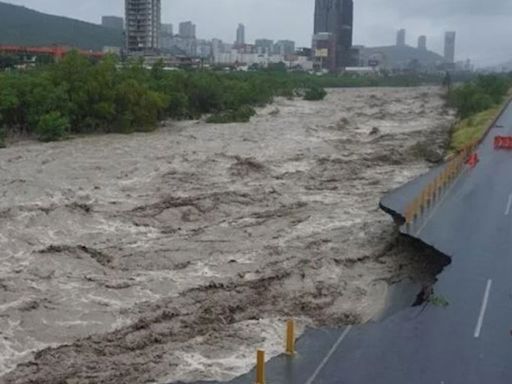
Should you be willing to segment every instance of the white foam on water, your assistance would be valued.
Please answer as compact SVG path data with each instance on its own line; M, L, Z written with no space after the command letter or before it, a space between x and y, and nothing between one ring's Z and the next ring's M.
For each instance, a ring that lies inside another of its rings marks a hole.
M3 328L0 334L0 377L16 367L16 365L24 361L28 361L32 355L34 353L48 347L55 347L59 344L51 343L42 343L26 335L25 334L21 340L17 338L16 334L23 331L19 322L8 321L8 326Z
M209 380L228 381L249 371L255 365L256 349L264 349L267 361L284 352L284 342L285 320L276 318L246 321L231 325L225 332L236 336L236 344L230 345L208 345L207 337L203 337L192 340L189 344L196 346L199 352L188 351L184 352L174 352L173 360L179 361L179 367L176 373L171 377L166 377L162 382L176 381ZM298 336L303 332L304 328L302 324L298 329ZM208 357L199 351L208 350Z

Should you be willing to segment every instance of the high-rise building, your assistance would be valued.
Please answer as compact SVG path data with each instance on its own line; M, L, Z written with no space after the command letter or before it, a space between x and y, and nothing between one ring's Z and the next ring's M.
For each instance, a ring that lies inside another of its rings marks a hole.
M125 0L126 26L126 49L128 54L155 54L159 48L159 44L161 20L161 0Z
M337 43L336 36L332 33L325 32L316 33L313 37L313 44L312 53L315 63L320 69L329 71L334 72L338 69L337 65L336 48Z
M255 42L255 48L257 53L260 54L268 54L272 53L274 45L274 44L273 40L265 39L256 39Z
M295 53L295 43L294 41L286 40L280 40L275 43L274 48L274 54L283 55L290 55Z
M196 52L195 56L205 59L211 57L213 51L212 48L212 42L207 40L197 40L196 43Z
M397 33L396 45L399 46L405 46L406 44L406 30L404 29L400 29Z
M234 43L238 46L242 46L245 45L245 28L244 24L239 23L236 34L236 43Z
M328 33L332 34L335 41L335 65L337 69L353 65L354 60L352 51L353 31L353 15L354 11L353 0L316 0L315 5L315 18L314 35Z
M188 39L195 39L196 37L196 25L190 21L186 21L188 22L181 22L179 25L179 33L180 37Z
M418 42L418 49L423 50L427 50L427 37L424 35L420 36L419 35Z
M172 45L172 51L176 54L182 56L192 57L196 57L197 55L198 40L189 38L183 38L179 35L173 36Z
M215 38L211 41L212 50L212 54L215 58L222 54L229 53L230 53L233 47L232 44L228 44L223 42L222 40Z
M445 33L445 38L444 57L446 62L450 63L454 63L455 61L455 56L456 36L456 32L451 31Z
M174 29L173 24L169 24L163 23L161 25L161 34L169 35L173 35L173 33Z
M121 30L121 32L124 28L124 20L122 17L114 16L103 16L102 19L102 26L108 28L112 29Z
M164 50L169 50L172 48L173 44L173 25L171 24L166 24L162 23L161 25L160 36L160 48Z
M220 39L215 38L211 40L212 46L212 53L214 57L220 55L218 54L224 53L224 44L222 40Z

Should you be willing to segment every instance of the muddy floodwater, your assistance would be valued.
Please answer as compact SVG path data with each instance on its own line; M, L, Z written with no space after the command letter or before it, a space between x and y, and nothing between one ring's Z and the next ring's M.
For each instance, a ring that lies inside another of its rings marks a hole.
M48 144L23 142L0 151L0 383L159 383L208 379L230 379L252 368L255 348L265 348L269 357L283 351L284 320L297 318L300 325L332 326L366 322L384 310L389 285L406 280L423 282L433 278L433 267L422 251L398 242L390 218L377 207L382 194L427 170L429 160L438 160L454 118L436 88L332 90L324 102L278 99L246 124L211 125L200 121L167 123L160 130L148 134L93 136Z

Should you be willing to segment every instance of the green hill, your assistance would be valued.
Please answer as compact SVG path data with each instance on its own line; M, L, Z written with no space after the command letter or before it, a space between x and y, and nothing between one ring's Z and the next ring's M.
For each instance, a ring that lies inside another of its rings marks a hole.
M0 2L0 44L28 45L33 46L64 45L89 50L100 50L105 46L114 46L121 47L123 43L122 32L105 28L99 25L76 20L64 17L60 17L46 14L23 7Z

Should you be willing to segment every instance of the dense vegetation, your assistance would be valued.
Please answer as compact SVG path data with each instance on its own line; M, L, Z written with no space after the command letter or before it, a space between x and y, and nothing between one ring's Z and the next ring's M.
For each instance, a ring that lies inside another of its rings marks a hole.
M295 82L287 78L267 73L255 76L221 74L210 72L165 71L160 63L147 71L140 62L122 66L112 57L108 57L96 64L76 53L71 53L57 64L26 71L12 71L0 73L0 127L5 127L9 133L35 134L42 140L55 140L71 133L106 132L130 132L155 128L159 120L169 117L180 119L193 118L206 114L213 114L212 121L224 122L233 121L247 121L255 112L250 106L267 104L276 95L293 96Z
M462 119L467 118L473 115L491 108L502 103L506 95L512 84L512 77L508 75L482 75L473 80L454 88L449 91L448 99L451 106L455 108Z
M123 38L122 31L118 31L102 27L94 24L63 17L54 16L45 14L20 6L0 2L0 44L19 45L33 45L37 46L59 44L85 49L100 50L105 46L123 46Z
M25 71L12 70L0 73L0 127L9 134L35 135L45 141L59 139L71 133L108 132L128 133L133 131L153 129L159 121L169 117L176 119L197 118L205 114L212 115L207 121L219 123L248 121L255 113L253 107L270 103L275 96L294 97L304 95L308 99L322 99L325 95L324 86L418 85L425 82L425 77L401 76L374 78L347 76L318 76L301 73L289 73L278 70L227 73L216 71L200 71L186 70L166 71L160 62L149 71L139 62L120 64L115 57L107 57L99 62L92 61L73 52L56 64L44 65ZM0 132L0 144L5 135ZM433 78L428 81L442 81Z
M482 75L471 81L458 86L449 90L448 95L448 102L451 107L455 108L460 119L459 123L455 126L452 138L452 149L457 150L462 148L467 144L475 141L481 138L499 111L504 100L512 84L512 76L503 74L504 75Z

